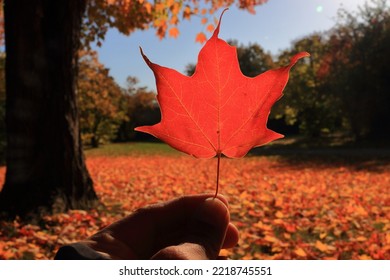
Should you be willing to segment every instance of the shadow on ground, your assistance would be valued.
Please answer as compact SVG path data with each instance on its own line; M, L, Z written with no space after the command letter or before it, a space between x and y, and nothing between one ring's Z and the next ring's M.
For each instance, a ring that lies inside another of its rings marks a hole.
M313 141L303 138L289 138L276 141L272 144L252 149L247 156L277 156L281 164L285 164L292 168L300 169L306 167L320 168L327 167L347 167L356 170L365 170L373 172L381 172L390 171L390 145L386 143L375 143L371 142L357 143L344 142L339 144L336 139L325 140L321 142L317 141Z

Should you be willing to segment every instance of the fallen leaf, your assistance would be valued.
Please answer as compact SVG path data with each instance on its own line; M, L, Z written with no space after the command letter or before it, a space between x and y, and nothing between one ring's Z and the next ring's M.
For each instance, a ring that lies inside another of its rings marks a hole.
M284 216L282 212L281 211L277 211L275 214L275 218L276 217L279 219L283 218Z
M330 165L305 159L287 163L283 158L269 157L249 157L233 160L226 160L224 164L224 187L228 196L232 223L238 227L240 234L239 246L225 251L229 258L240 259L244 256L248 259L354 259L390 259L390 234L389 209L390 193L385 191L390 184L390 163L383 163L383 169L375 172L361 168L359 161L352 161L346 165L344 159L334 159ZM172 151L172 155L163 154L141 155L137 152L128 155L112 156L91 156L87 154L87 166L93 180L95 189L105 207L86 211L73 210L60 214L44 215L44 222L37 225L29 225L18 219L11 221L0 221L0 259L21 259L25 256L52 260L59 246L80 240L137 209L149 204L169 200L185 194L210 192L214 185L210 180L209 174L215 170L209 161L198 160ZM367 210L367 216L361 216L346 211L347 207L351 203L353 196L364 197L363 207ZM284 215L285 227L275 224L274 214L280 210ZM6 169L3 165L0 169L0 189L4 182ZM323 252L315 248L316 236L327 250ZM313 185L319 186L326 184L326 191L322 194L320 186L317 191L310 191ZM296 213L305 213L308 209L313 214L308 218ZM290 234L286 225L296 226L296 231ZM278 206L273 202L279 197L285 202ZM354 219L362 226L358 232L353 223ZM299 248L306 252L306 257L299 255ZM320 233L329 233L324 239L319 238ZM253 204L244 201L259 201L253 208ZM367 237L366 241L356 241L360 237ZM344 172L338 172L339 166L344 166ZM256 216L249 215L250 211L256 211ZM262 238L268 236L269 241L280 241L270 242ZM25 244L35 244L33 248ZM283 251L274 253L275 249ZM261 174L268 174L266 178Z
M317 240L315 244L315 247L322 252L328 252L330 249L328 245L321 242L322 241Z
M327 235L327 233L322 233L319 235L320 239L324 239Z
M307 255L305 251L301 248L298 248L294 250L294 252L297 256L302 257L306 257Z

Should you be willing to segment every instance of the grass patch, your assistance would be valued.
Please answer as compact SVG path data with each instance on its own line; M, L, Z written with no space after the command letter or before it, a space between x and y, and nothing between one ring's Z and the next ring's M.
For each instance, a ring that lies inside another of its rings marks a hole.
M86 148L85 153L87 157L102 156L111 156L116 157L120 156L155 155L169 155L176 156L182 154L175 150L168 145L164 143L149 143L133 142L128 143L119 143L109 144L103 145L98 148Z

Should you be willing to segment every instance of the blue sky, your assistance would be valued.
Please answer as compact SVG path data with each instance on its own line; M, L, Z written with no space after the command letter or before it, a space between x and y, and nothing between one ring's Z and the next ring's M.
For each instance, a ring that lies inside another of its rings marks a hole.
M225 40L235 39L240 43L246 44L250 42L259 44L266 50L275 55L281 50L290 47L292 41L317 31L324 31L334 26L338 8L342 6L348 10L356 11L358 7L364 4L366 0L269 0L267 4L257 7L255 15L239 10L234 5L225 13L222 22L219 37ZM98 51L100 61L106 66L119 85L125 86L127 76L136 76L140 81L140 86L146 86L152 90L156 89L153 73L144 62L139 52L140 45L150 60L158 64L183 72L187 63L195 63L202 45L195 43L196 34L201 31L211 36L200 22L200 18L192 17L191 20L183 20L179 26L180 34L177 39L169 38L159 40L155 34L155 30L137 31L128 36L124 36L113 29L108 32L101 48L92 47ZM222 10L216 13L220 14Z

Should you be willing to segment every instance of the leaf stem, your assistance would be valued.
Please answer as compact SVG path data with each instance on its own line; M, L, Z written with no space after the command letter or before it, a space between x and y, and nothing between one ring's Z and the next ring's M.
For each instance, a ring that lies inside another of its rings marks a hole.
M215 199L218 193L219 187L220 168L220 165L221 153L219 150L217 153L217 170L216 187L216 191L214 197Z

